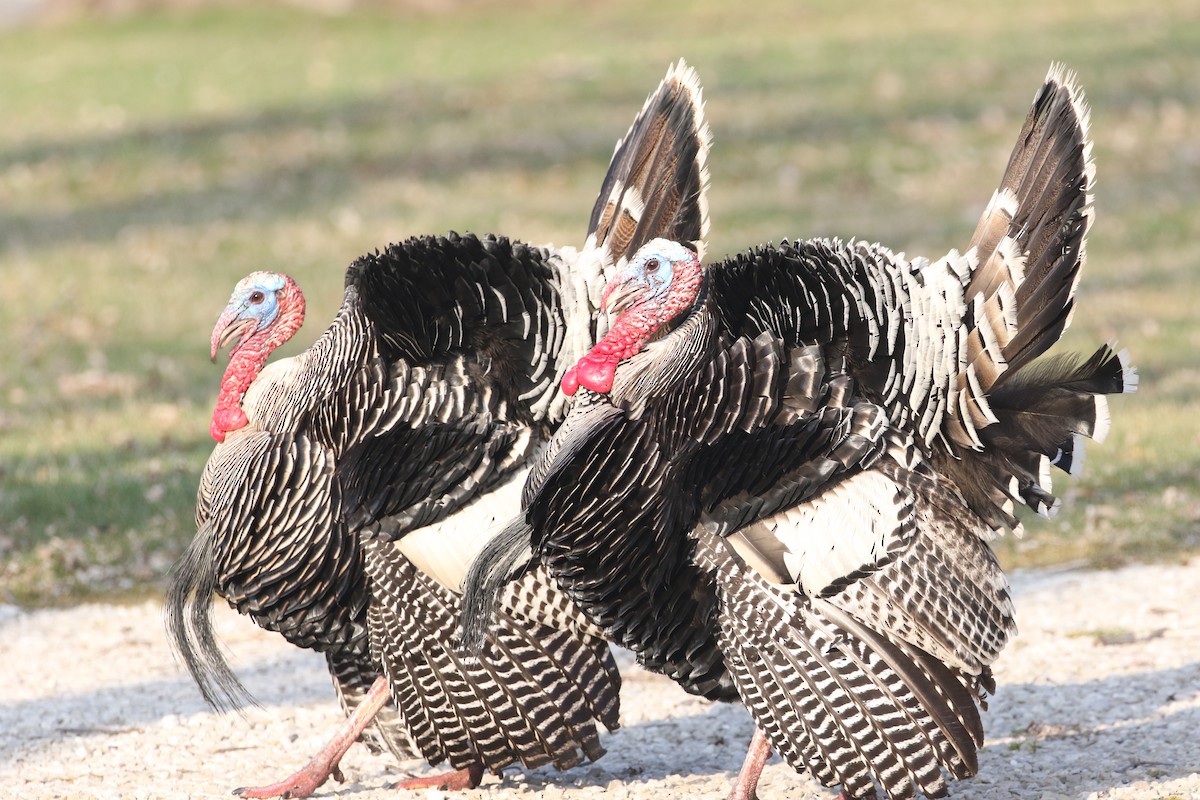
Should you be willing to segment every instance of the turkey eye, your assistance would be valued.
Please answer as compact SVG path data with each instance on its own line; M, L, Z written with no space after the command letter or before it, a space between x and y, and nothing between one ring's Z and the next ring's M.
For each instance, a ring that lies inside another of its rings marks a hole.
M250 295L249 299L251 303L256 304L261 303L264 299L264 294L260 291L255 291Z
M660 265L658 259L651 259L646 262L645 267L645 271L649 273L653 273L657 271Z

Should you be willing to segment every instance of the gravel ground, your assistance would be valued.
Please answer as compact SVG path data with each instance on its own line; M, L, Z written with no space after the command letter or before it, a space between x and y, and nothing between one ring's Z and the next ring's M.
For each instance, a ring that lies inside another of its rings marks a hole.
M94 605L28 613L0 606L0 798L90 798L227 797L234 786L271 782L304 763L341 719L319 656L294 649L222 608L217 623L239 673L261 704L241 716L210 713L168 650L157 604L128 607ZM979 778L951 786L955 797L1054 800L1058 798L1200 798L1200 558L1186 566L1136 566L1115 572L1026 573L1014 577L1021 634L997 664L998 694L990 708ZM623 730L607 737L608 754L597 763L563 773L513 771L460 795L464 798L723 798L753 729L746 713L736 706L714 706L687 696L667 680L641 671L624 659ZM328 783L316 796L396 800L387 785L409 771L424 772L420 763L398 764L355 746L343 762L347 783ZM765 800L836 796L774 758L764 774L759 794ZM428 789L415 795L423 800L448 796Z

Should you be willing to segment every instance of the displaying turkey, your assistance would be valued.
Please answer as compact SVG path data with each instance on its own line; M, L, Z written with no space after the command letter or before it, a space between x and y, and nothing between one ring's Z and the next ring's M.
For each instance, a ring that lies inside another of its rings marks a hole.
M563 379L579 397L526 486L523 512L483 550L464 587L468 643L477 636L495 590L524 569L546 570L595 624L660 670L716 648L759 729L733 796L752 797L768 746L847 797L945 797L947 778L974 775L983 734L980 711L994 687L990 666L1015 632L1008 584L987 541L1005 528L1018 528L1017 502L1045 514L1054 507L1049 467L1077 473L1083 457L1080 437L1103 438L1110 424L1104 395L1134 390L1137 378L1125 355L1103 345L1087 358L1043 356L1070 322L1091 219L1093 170L1086 105L1072 75L1056 64L1037 94L1005 173L966 250L935 261L908 260L879 245L818 239L760 246L705 268L687 244L664 240L648 243L605 290L605 303L617 318L606 335Z
M605 280L642 244L660 235L702 246L707 227L706 162L709 140L697 75L680 61L649 98L615 152L592 214L583 250L533 247L496 236L416 237L356 260L346 272L344 303L328 330L303 354L264 366L270 353L294 334L304 318L304 297L291 277L255 272L239 283L212 334L212 355L233 344L210 429L217 445L205 468L198 493L197 534L174 572L165 610L171 637L206 699L219 709L236 704L245 693L215 643L209 612L214 590L240 612L299 646L323 652L350 722L307 767L277 784L238 791L244 796L306 796L323 783L368 724L374 741L400 756L415 752L431 764L447 761L458 773L403 785L469 786L510 764L567 767L602 754L596 723L617 728L619 677L607 643L542 572L531 572L504 595L481 658L464 658L457 648L460 606L455 592L490 523L516 514L527 464L566 412L560 377L597 339L597 303Z

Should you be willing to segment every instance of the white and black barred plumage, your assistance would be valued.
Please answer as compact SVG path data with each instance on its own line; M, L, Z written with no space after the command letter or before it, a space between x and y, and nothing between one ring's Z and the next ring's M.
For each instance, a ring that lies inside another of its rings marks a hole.
M582 393L526 488L525 511L482 554L467 580L468 622L479 618L524 548L599 626L648 665L675 676L690 654L715 646L754 721L789 764L854 797L945 796L947 777L975 774L983 733L979 710L994 687L989 667L1016 630L1007 582L987 542L1000 530L1017 526L1016 502L1044 513L1053 507L1048 467L1074 470L1082 436L1101 439L1109 426L1104 395L1134 390L1137 377L1124 356L1103 345L1089 358L1041 357L1070 321L1092 210L1093 177L1086 105L1072 75L1055 65L1038 93L1000 185L967 249L933 262L906 259L879 245L814 239L758 247L706 268L696 301L671 330L616 365L610 391ZM670 243L653 243L635 260L630 279L652 287L647 274L671 258L676 278L700 259Z
M602 753L596 724L617 728L619 677L607 644L544 574L530 573L500 600L497 626L477 661L458 653L458 584L490 520L503 520L515 513L526 464L566 412L558 380L597 336L597 301L606 276L649 238L666 235L702 245L708 224L705 200L709 138L697 77L682 61L672 68L617 147L593 214L587 245L582 251L533 247L500 237L451 234L410 239L354 261L346 273L345 301L332 324L305 353L269 364L246 391L241 404L250 422L216 447L201 478L197 514L198 534L174 573L166 611L173 639L206 698L217 707L234 704L241 690L216 646L207 613L213 590L238 610L297 645L325 652L343 704L350 710L379 673L388 676L395 705L392 721L375 726L374 740L401 755L411 750L429 762L500 769L508 764L569 766Z

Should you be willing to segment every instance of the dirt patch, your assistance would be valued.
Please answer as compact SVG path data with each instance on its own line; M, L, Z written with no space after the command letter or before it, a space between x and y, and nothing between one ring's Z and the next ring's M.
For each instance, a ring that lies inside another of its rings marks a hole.
M297 650L222 609L217 624L237 670L262 705L239 715L217 716L204 707L194 687L169 654L157 604L127 607L100 605L28 613L0 606L0 798L228 797L231 788L276 780L300 765L318 749L340 719L320 656ZM1187 566L1137 566L1113 572L1026 573L1014 577L1020 636L997 663L998 692L986 717L987 735L978 778L950 787L956 796L985 800L1020 798L1200 798L1200 558ZM623 729L605 739L609 753L599 761L564 773L542 770L488 777L479 789L453 795L470 798L723 798L753 729L741 707L712 705L686 695L669 681L641 670L624 658ZM409 770L426 772L420 763L399 764L356 746L343 762L347 783L326 785L317 796L374 800L399 800L386 786ZM835 796L776 759L767 767L760 792L763 800ZM417 796L427 800L447 795L430 790Z

